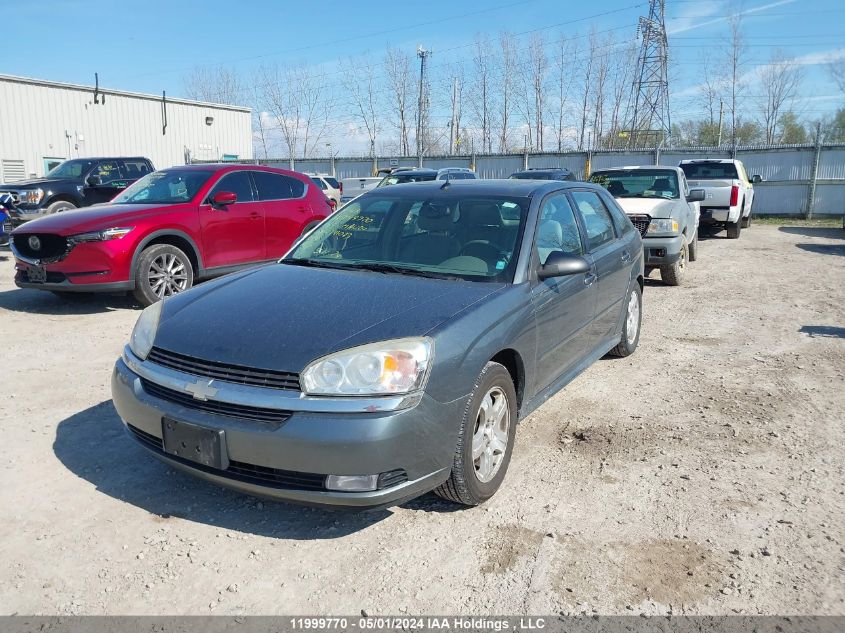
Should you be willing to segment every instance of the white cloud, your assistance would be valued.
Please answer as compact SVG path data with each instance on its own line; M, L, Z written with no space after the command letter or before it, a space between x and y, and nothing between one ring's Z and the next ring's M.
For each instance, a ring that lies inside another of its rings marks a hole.
M667 33L671 35L688 31L697 28L703 24L702 20L706 18L721 13L726 7L726 2L723 0L711 2L692 3L684 7L675 18L667 20Z
M796 2L798 0L778 0L778 1L737 12L733 14L725 16L725 15L705 21L700 21L700 17L706 17L709 15L713 15L718 11L708 8L701 8L701 15L692 15L678 19L682 21L676 27L673 21L669 21L671 25L667 28L668 35L672 35L728 21L732 17L736 16L739 17L749 15L770 9ZM694 5L695 8L690 8L688 12L692 13L697 10L698 5ZM724 4L717 6L720 11L725 8Z

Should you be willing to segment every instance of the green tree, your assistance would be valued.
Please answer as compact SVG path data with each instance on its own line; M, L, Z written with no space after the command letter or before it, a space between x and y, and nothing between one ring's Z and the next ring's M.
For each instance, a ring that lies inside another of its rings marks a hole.
M806 128L798 119L797 115L791 111L786 111L778 118L778 126L780 131L779 142L785 144L801 144L809 142L810 138Z
M845 142L845 108L840 108L834 115L830 121L827 121L823 128L825 142L836 143L840 143Z

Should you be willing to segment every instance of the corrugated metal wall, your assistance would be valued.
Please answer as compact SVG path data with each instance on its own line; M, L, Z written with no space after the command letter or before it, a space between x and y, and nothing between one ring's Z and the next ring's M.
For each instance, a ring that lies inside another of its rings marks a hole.
M104 104L93 104L93 88L38 82L0 76L0 160L24 160L26 175L43 176L45 158L71 158L91 156L147 156L159 168L185 163L186 151L196 160L217 160L229 155L244 159L252 159L251 115L249 109L168 100L166 133L162 134L162 98L106 91ZM213 117L212 125L206 125L206 117Z
M800 146L773 148L737 148L736 156L744 162L749 175L760 174L766 181L756 186L755 214L800 215L806 214L815 154L815 147ZM845 146L827 146L821 148L813 213L821 215L839 215L845 212ZM682 159L731 158L731 150L707 148L664 149L663 150L611 151L596 151L591 154L591 170L629 165L651 165L657 157L661 165L676 166ZM526 158L523 154L511 155L476 155L475 160L476 172L483 178L507 178L511 173L523 169ZM587 152L566 152L560 153L528 154L527 159L528 166L538 168L565 167L583 179ZM336 172L339 178L372 176L374 159L336 158L335 163ZM424 159L424 167L439 168L453 166L470 167L473 156L431 156ZM331 171L330 159L295 161L295 169L302 171ZM380 157L376 159L378 166L416 166L419 160L414 157L390 158ZM262 161L288 169L289 160Z

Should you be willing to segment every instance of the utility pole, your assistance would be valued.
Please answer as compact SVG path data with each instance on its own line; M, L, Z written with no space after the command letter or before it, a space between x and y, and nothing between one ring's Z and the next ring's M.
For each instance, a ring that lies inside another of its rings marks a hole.
M456 141L459 135L459 130L457 129L458 111L458 81L457 77L453 79L452 95L451 99L452 107L452 114L450 124L450 148L449 153L454 155L454 150L456 146Z
M419 101L418 102L417 125L417 143L419 167L423 167L424 143L425 127L427 122L425 119L425 109L427 95L425 93L425 76L427 64L427 60L432 51L425 49L420 45L417 50L417 54L420 59Z
M814 153L810 184L808 191L807 208L806 206L805 219L812 219L813 215L816 196L816 190L820 160L822 140L821 122L817 122L816 126L815 143Z
M719 120L718 129L718 138L717 147L721 147L722 142L723 120L723 100L720 98Z
M634 105L628 140L628 147L637 147L640 135L648 139L649 135L656 133L662 135L662 141L666 142L671 134L671 124L669 110L668 79L668 42L665 24L665 0L650 0L649 18L639 17L638 34L642 36L642 41L633 88L634 96Z

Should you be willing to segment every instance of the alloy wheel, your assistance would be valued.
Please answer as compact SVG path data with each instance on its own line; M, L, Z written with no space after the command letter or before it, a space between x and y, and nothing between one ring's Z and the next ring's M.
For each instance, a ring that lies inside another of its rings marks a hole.
M640 305L638 293L632 291L630 295L627 312L626 323L626 340L629 345L633 345L633 344L637 337L640 319Z
M508 442L510 422L510 409L506 394L499 386L493 386L485 395L482 401L477 414L472 441L472 459L474 464L476 476L480 482L485 483L493 479L500 469L506 454Z
M152 260L148 274L150 287L153 293L160 298L164 298L185 290L188 284L188 277L186 263L172 253L163 253Z

